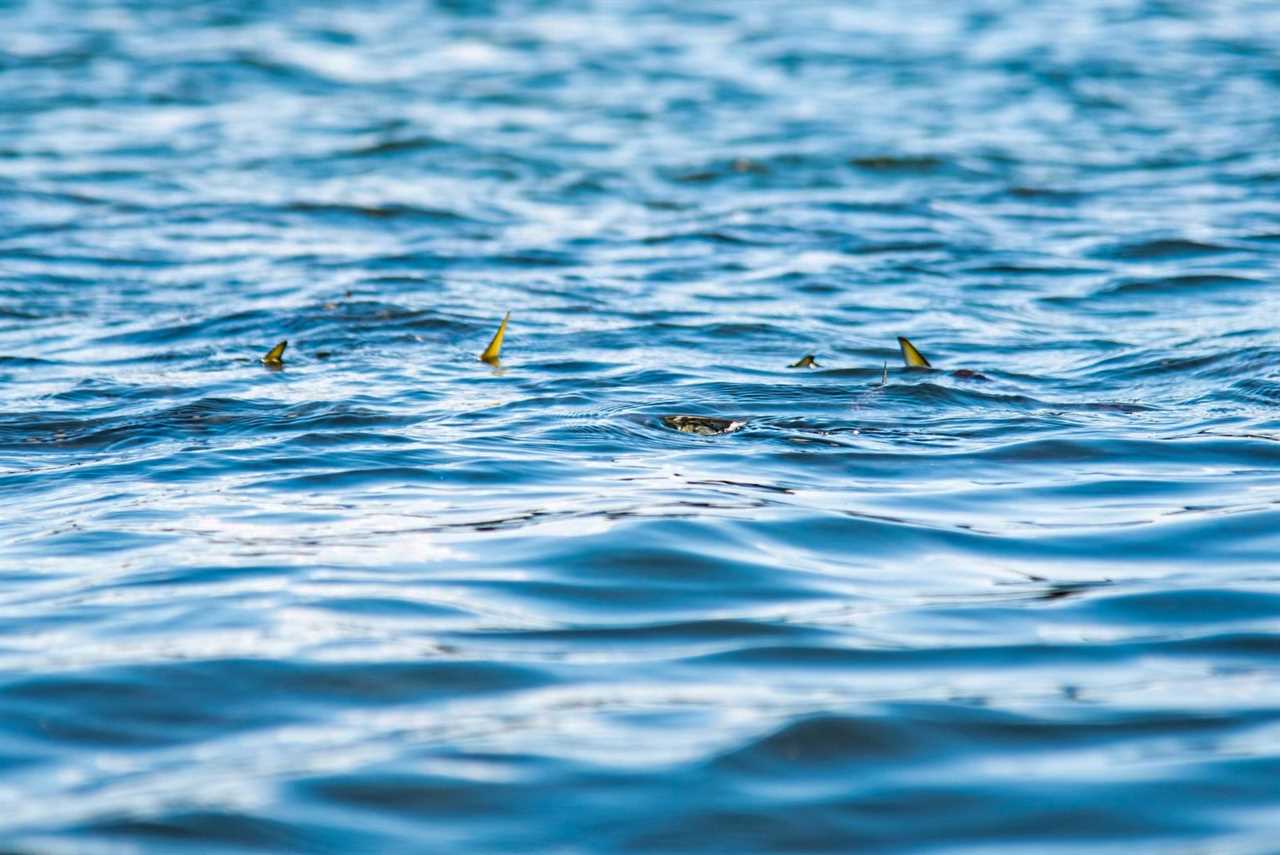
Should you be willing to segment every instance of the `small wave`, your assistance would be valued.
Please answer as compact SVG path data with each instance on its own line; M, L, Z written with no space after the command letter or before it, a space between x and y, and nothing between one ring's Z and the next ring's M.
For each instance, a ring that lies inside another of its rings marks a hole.
M436 137L421 135L420 136L402 137L381 140L339 152L334 156L356 158L373 157L432 150L451 144L447 141Z
M931 155L877 155L851 158L849 164L860 169L876 172L893 172L926 173L935 171L948 164L945 160L939 157Z
M285 210L298 213L333 216L347 216L379 220L399 220L412 221L420 224L428 222L446 225L478 222L471 217L449 209L414 206L399 204L366 205L334 203L294 202L286 205Z
M1232 247L1220 244L1179 238L1165 238L1116 244L1099 251L1097 256L1128 260L1156 260L1192 258L1224 254L1234 251Z
M1154 279L1124 281L1095 292L1094 297L1137 295L1182 295L1190 292L1217 291L1245 287L1256 287L1265 284L1260 280L1253 277L1223 274L1187 274Z

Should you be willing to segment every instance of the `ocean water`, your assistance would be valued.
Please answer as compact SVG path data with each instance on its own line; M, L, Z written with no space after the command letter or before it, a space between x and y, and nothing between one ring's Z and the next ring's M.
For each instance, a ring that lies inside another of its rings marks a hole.
M968 0L961 2L522 0L345 3L0 1L0 851L8 853L281 853L1280 852L1280 3L1239 0ZM661 420L676 413L741 421L724 435L688 435ZM512 317L500 368L476 360L506 310ZM898 335L914 340L935 368L902 368ZM279 339L290 341L282 371L258 363ZM821 367L787 368L809 352Z

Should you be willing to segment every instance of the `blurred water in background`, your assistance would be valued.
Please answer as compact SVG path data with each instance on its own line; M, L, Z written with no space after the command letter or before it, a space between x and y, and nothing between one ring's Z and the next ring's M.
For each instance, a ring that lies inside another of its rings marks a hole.
M227 0L179 3L0 1L0 851L8 853L255 852L1277 852L1280 773L1280 4L1159 0L796 3L642 0L310 4ZM683 435L659 420L674 412L746 421L725 437ZM501 372L475 360L507 308L513 313ZM902 370L895 336L910 335L939 371ZM256 362L280 338L292 342L282 372ZM812 351L823 369L785 368Z

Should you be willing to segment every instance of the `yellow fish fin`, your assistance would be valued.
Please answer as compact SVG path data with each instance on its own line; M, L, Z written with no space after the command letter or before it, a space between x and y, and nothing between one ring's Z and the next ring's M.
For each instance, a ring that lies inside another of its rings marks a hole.
M283 365L283 355L288 345L288 340L282 340L273 347L270 350L261 360L264 365L279 367Z
M479 358L483 361L493 364L499 362L501 349L510 316L510 312L508 311L501 322L499 327L488 346Z
M927 368L931 367L930 363L907 338L899 336L898 341L906 367L922 367Z
M790 368L798 368L821 367L816 361L816 358L814 354L807 354L795 363L788 366Z

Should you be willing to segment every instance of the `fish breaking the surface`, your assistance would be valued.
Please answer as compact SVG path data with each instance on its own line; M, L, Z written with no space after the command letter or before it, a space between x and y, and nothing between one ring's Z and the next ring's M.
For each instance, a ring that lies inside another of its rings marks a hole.
M505 315L492 339L487 347L480 356L480 360L492 364L497 364L500 360L501 350L503 343L510 316L509 310Z
M262 364L271 368L280 368L284 366L283 355L288 345L288 340L283 340L278 343L265 355L261 359Z
M685 415L670 415L661 417L663 424L673 429L688 433L706 436L726 434L737 430L745 425L745 421Z
M917 367L930 368L931 364L911 342L905 337L899 336L897 340L901 350L905 365L908 367Z

